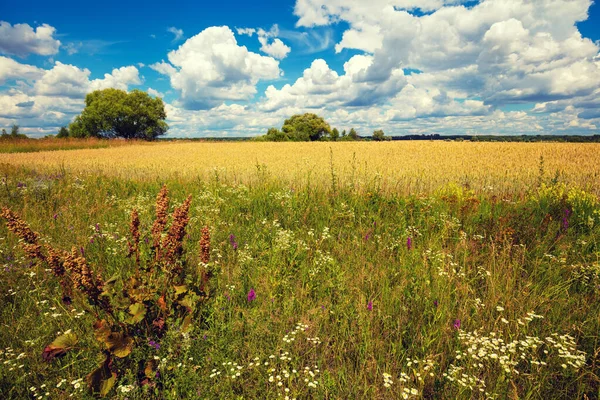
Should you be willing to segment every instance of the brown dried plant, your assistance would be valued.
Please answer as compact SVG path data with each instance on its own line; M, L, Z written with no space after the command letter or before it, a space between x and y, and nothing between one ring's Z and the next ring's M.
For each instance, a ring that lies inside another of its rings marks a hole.
M200 247L200 261L205 264L208 264L210 257L210 230L207 226L203 227L201 232Z
M157 259L159 255L157 249L159 248L161 241L161 237L164 231L167 224L167 220L168 214L167 214L169 202L168 190L165 184L161 189L157 196L156 203L156 218L152 227L151 234L152 234L153 244L152 246L154 250L155 248Z
M201 232L200 247L200 260L203 265L200 275L201 281L201 286L200 288L202 292L207 293L208 289L207 289L209 278L210 280L211 275L210 271L206 267L210 260L210 229L206 226L203 227Z
M183 253L183 240L185 236L185 231L186 227L189 222L189 209L191 202L191 194L184 202L184 203L173 212L173 220L167 236L162 240L162 256L165 263L172 266L174 275L180 272L180 267L174 265L175 261L179 259Z
M39 235L35 232L15 213L7 207L2 207L0 214L0 216L7 220L7 228L25 242L22 246L25 252L30 258L39 259L42 261L46 260L41 250L41 246L38 242Z
M134 209L131 215L130 228L130 232L132 240L128 241L128 250L129 248L128 258L135 254L136 265L139 265L140 257L139 250L140 232L139 228L140 224L139 215L136 209Z

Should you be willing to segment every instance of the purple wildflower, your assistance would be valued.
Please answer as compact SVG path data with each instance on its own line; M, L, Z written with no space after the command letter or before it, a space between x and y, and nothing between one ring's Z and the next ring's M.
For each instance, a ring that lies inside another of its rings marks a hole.
M231 234L230 233L229 240L229 241L234 251L237 250L238 246L238 242L237 244L235 235Z
M565 230L567 230L569 226L569 219L571 212L571 210L567 209L564 210L564 215L562 219L562 228Z
M153 340L149 340L149 345L154 348L158 350L159 348L160 350L160 344L156 342Z
M98 222L97 224L96 222L95 227L96 232L100 232L100 226Z
M455 329L459 330L461 326L461 320L459 319L455 319L454 323L453 324L454 329Z
M365 241L368 241L371 235L370 232L366 234L364 238Z
M54 214L53 217L54 220L56 220L58 216L58 214Z
M248 302L251 302L255 300L256 298L256 294L254 289L252 287L248 293L247 298Z
M413 238L409 237L407 239L406 245L408 250L411 250L412 248L412 239Z
M370 311L372 311L373 307L373 302L371 301L369 301L367 305L367 309Z
M435 308L436 307L437 309L439 302L438 304L438 300L434 300L433 304Z

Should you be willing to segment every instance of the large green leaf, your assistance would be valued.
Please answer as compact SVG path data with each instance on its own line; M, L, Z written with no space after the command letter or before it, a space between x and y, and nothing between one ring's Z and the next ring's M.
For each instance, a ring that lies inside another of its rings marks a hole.
M129 312L132 316L128 319L125 321L129 324L135 324L141 321L145 316L146 312L146 308L144 304L142 303L134 303L136 304L132 304L129 308Z
M42 356L45 361L50 361L55 358L64 356L66 352L73 348L77 344L78 340L76 334L71 332L60 335L56 338L52 343L45 347Z

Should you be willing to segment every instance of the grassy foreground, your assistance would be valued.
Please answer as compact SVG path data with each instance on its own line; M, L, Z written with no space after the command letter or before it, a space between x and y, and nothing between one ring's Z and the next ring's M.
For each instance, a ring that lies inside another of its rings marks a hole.
M426 192L385 189L374 175L355 186L342 179L334 161L321 185L295 184L274 174L256 172L248 181L218 174L196 177L156 176L152 173L133 179L97 173L84 175L75 168L35 169L3 165L0 203L18 213L45 242L60 250L74 247L105 280L113 276L122 283L135 271L135 261L127 256L131 210L138 210L141 232L148 232L154 219L156 195L165 183L171 192L170 211L182 204L188 194L193 195L183 257L189 269L205 268L197 262L203 225L211 228L211 291L188 331L175 326L166 335L135 344L134 358L153 360L152 383L146 384L133 372L120 371L107 397L137 399L157 398L260 399L282 398L381 399L414 398L466 399L475 398L598 398L600 393L600 202L592 179L586 187L570 175L548 173L548 156L540 164L538 155L533 163L538 173L508 168L515 179L504 183L501 193L454 178L451 170L446 177L429 176ZM16 236L0 224L0 324L0 398L92 398L84 378L102 363L102 343L94 337L94 307L63 304L59 283L44 264L27 259ZM60 334L75 334L78 340L64 356L42 362L42 350ZM596 171L582 167L578 176L587 179Z

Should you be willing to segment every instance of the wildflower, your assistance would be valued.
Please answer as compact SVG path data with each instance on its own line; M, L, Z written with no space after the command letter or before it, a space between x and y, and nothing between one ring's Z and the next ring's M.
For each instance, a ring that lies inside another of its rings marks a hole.
M238 246L238 242L237 244L235 235L231 234L230 233L229 240L229 241L231 245L234 250L237 250Z
M461 325L461 320L459 319L455 319L454 323L453 324L454 329L460 329Z
M247 298L248 302L251 302L255 300L256 298L256 294L254 289L252 287L248 293Z
M56 220L58 216L58 214L54 214L53 217L54 220Z
M373 302L371 301L369 301L367 305L367 309L370 311L372 311L373 307Z
M435 300L434 300L433 304L435 308L437 308L439 304L437 299Z
M154 348L158 350L159 348L160 350L160 344L156 342L153 340L149 340L149 345Z
M412 239L413 238L409 237L407 239L406 245L408 250L411 250L412 248Z

